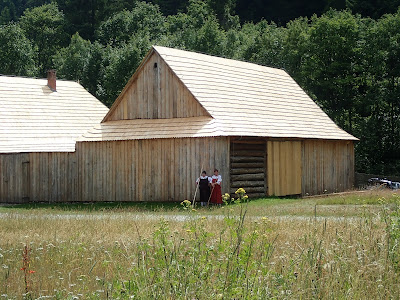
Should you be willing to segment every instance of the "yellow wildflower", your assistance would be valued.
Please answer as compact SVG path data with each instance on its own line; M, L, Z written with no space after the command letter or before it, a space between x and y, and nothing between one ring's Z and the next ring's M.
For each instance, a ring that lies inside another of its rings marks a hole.
M244 189L243 188L239 188L235 193L236 194L245 194L246 193Z

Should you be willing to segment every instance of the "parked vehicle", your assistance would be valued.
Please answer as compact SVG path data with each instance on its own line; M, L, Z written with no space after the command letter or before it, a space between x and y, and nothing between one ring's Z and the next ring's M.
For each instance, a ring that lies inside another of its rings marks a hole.
M384 186L391 189L400 189L400 182L392 181L385 178L381 179L377 178L369 178L368 181L369 185L374 186L378 186L376 185L383 186Z

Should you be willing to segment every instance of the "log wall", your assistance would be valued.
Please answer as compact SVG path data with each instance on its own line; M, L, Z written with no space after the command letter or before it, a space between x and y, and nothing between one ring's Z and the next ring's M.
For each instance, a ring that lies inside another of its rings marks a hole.
M304 140L302 148L302 195L312 195L344 191L352 188L354 184L354 145L352 141L334 141L312 140Z
M131 81L111 109L105 121L129 119L178 118L201 116L206 116L210 115L206 111L177 77L155 51L133 77Z
M170 139L137 140L110 142L85 142L77 144L78 159L80 167L78 185L78 199L86 201L175 201L192 200L196 187L195 182L203 168L210 176L214 168L218 168L223 179L222 188L223 193L227 192L229 187L229 142L227 137L219 138L192 138Z
M230 151L230 160L231 186L230 193L233 195L238 188L244 188L248 196L253 198L265 196L267 191L266 174L266 143L265 139L242 139L244 138L237 139L231 138Z

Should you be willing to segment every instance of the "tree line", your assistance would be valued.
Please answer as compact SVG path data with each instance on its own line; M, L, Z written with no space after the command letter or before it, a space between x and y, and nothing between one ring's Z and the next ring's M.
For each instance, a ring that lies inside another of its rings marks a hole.
M196 51L283 69L290 74L339 126L360 139L356 146L356 171L395 175L400 175L400 10L374 18L353 13L349 9L339 10L330 8L320 15L303 16L290 20L273 22L263 19L256 21L248 20L235 13L242 1L228 0L221 1L179 0L146 2L93 0L89 1L65 0L54 2L32 0L7 1L16 4L15 9L4 10L4 0L0 4L3 23L0 27L0 74L44 77L47 69L56 68L58 77L78 81L91 93L106 104L110 106L153 44ZM19 12L24 3L37 4ZM345 1L358 6L369 1ZM103 5L109 9L92 9ZM396 1L382 1L392 4ZM84 17L81 11L87 11Z

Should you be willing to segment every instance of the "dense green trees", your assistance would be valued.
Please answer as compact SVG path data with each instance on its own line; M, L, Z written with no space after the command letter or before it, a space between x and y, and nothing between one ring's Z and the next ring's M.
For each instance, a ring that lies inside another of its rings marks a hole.
M35 63L36 53L33 48L30 41L26 37L19 25L12 23L8 25L0 26L0 74L34 76L36 73L36 67Z
M58 7L55 3L51 3L37 7L27 9L21 17L19 22L21 27L24 31L26 36L33 44L37 51L38 55L37 65L39 69L40 75L44 76L45 72L51 65L51 61L53 57L61 47L67 45L68 37L65 32L65 22L63 13L59 11Z
M330 0L301 2L288 1L228 0L157 0L144 2L123 0L61 0L55 1L47 0L0 0L0 37L0 73L43 77L46 69L56 68L60 78L77 80L94 95L109 106L113 102L152 45L156 44L207 53L285 69L329 115L341 127L360 138L360 142L356 144L356 167L358 171L392 174L400 174L400 11L395 13L400 0L381 0L379 8L375 2L364 0L338 1ZM363 14L356 14L348 10L335 10L328 7L353 9Z

